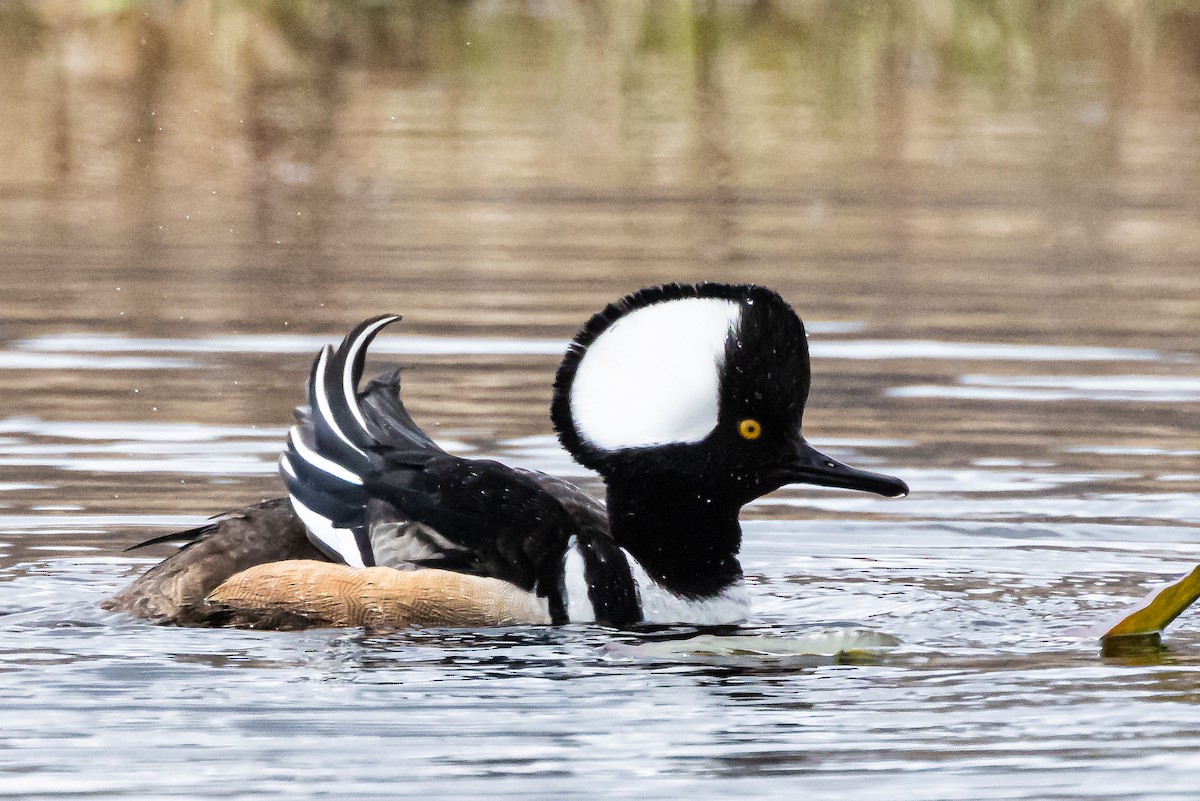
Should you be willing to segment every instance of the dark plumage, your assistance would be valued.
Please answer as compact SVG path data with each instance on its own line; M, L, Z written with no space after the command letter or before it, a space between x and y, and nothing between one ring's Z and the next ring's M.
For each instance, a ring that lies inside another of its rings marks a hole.
M259 564L294 559L326 559L309 541L305 528L292 510L288 498L278 498L221 515L208 525L149 541L140 545L172 540L183 540L187 543L174 554L149 570L101 605L110 610L127 612L155 622L182 625L223 625L226 621L204 603L204 599L228 577Z

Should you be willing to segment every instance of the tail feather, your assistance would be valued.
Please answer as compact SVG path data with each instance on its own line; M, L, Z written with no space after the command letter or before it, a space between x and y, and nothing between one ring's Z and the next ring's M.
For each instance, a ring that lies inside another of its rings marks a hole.
M383 328L401 318L396 314L368 319L353 329L336 349L326 345L315 359L308 383L308 404L295 409L297 424L289 433L287 449L280 459L280 471L297 514L303 519L312 542L331 558L355 566L374 565L366 509L370 498L365 481L394 455L410 458L442 452L414 422L399 397L398 371L388 380L374 379L361 396L358 392L368 346Z
M131 552L145 547L172 542L179 542L186 543L194 541L213 527L214 523L207 524L180 532L173 532L155 537L139 542L124 549L124 552Z
M415 422L406 408L400 396L400 370L396 369L389 374L380 375L369 382L361 398L360 407L368 428L378 442L392 449L402 451L410 450L444 452Z
M289 430L286 455L296 474L315 479L319 476L326 480L340 482L334 486L344 487L344 491L353 493L362 487L361 468L365 468L367 464L357 464L357 459L348 466L346 458L338 459L339 454L328 454L328 448L323 454L321 446L312 443L312 438L305 429L298 425Z
M369 458L367 450L370 444L368 436L350 411L340 391L338 371L337 356L329 345L320 351L310 374L308 390L311 423L316 447L319 452L352 470L364 469Z
M303 501L310 509L328 519L336 527L351 527L362 524L362 507L359 501L359 491L336 478L313 467L307 462L285 452L280 459L280 472L289 493L292 497Z

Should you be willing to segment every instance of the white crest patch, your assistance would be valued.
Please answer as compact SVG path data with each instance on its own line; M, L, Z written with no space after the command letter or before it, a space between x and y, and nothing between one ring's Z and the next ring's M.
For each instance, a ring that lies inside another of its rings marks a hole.
M743 581L738 581L714 597L698 600L690 599L676 594L656 583L639 563L623 548L639 596L642 614L642 622L652 624L728 625L742 622L747 618L750 608L749 594Z
M617 320L592 343L579 363L570 392L570 408L578 433L594 446L610 450L699 441L709 434L718 423L720 371L725 357L726 339L740 323L740 305L733 301L716 298L683 298L642 307Z

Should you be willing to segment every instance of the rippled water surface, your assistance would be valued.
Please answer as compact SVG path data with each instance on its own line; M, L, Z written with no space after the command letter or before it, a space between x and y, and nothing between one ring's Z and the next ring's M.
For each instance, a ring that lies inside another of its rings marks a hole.
M747 797L845 799L1195 799L1199 773L1200 617L1188 612L1168 630L1163 652L1102 658L1094 627L1200 560L1200 13L1191 3L767 3L11 3L0 6L0 275L0 798ZM616 632L599 628L281 633L158 628L96 606L171 548L125 553L126 546L281 492L273 467L315 349L366 316L397 310L406 320L374 347L376 365L402 364L411 410L446 447L600 485L557 446L546 419L550 380L565 342L593 310L645 283L712 279L762 282L779 290L809 322L815 376L805 431L836 458L904 477L914 492L896 502L832 490L786 488L746 507L743 561L754 599L752 619L740 630Z

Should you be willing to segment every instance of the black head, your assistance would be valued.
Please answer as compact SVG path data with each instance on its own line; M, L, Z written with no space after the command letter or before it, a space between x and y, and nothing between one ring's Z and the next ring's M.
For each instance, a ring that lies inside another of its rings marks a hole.
M811 382L805 326L789 305L775 292L760 286L705 283L693 285L671 284L638 291L607 307L589 321L571 344L556 376L551 416L562 443L580 463L601 473L609 484L651 481L658 487L675 484L710 498L739 506L787 483L806 483L863 490L891 497L907 494L907 486L900 479L853 469L818 453L804 441L800 425Z

